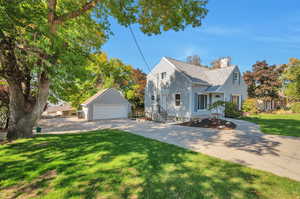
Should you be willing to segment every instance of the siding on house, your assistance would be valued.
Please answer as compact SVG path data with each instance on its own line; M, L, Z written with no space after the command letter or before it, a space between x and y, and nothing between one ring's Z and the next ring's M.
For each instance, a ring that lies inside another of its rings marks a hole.
M145 111L150 113L153 109L153 107L156 103L157 97L158 95L162 101L162 95L166 96L166 105L165 110L167 110L169 116L178 117L189 117L191 113L190 112L190 94L187 88L191 86L189 79L185 75L177 71L166 59L162 59L147 77L147 85L145 91ZM175 96L178 92L181 96L181 106L175 106ZM166 72L166 77L163 81L161 78L161 73ZM155 96L155 100L153 102L150 96Z
M145 111L149 113L156 111L156 105L160 105L163 109L167 111L168 116L184 118L198 117L211 114L211 111L205 110L195 110L196 99L195 95L202 94L207 94L209 104L219 100L223 100L230 101L232 94L240 95L242 99L247 99L247 87L241 76L238 67L234 66L228 66L223 68L212 70L198 66L188 64L169 58L162 58L161 60L147 76L147 84L145 90ZM175 106L175 96L178 92L181 96L181 102L180 106ZM232 81L234 72L239 72L239 80ZM166 78L162 79L161 76L162 73L167 73ZM219 94L219 98L215 97ZM152 100L152 96L154 96L154 100ZM196 79L200 77L200 80ZM163 103L165 99L166 103Z
M239 69L236 67L222 87L220 89L221 92L224 92L225 96L225 101L231 101L231 96L234 95L239 95L241 96L240 101L240 106L242 103L242 101L248 98L247 90L247 86L243 79ZM235 72L238 72L239 74L239 78L236 80L234 80L233 76Z

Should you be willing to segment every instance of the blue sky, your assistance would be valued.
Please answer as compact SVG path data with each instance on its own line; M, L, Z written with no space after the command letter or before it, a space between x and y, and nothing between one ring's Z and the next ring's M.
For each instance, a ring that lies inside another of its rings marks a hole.
M138 29L138 25L132 26L134 32L145 56L151 68L164 56L168 56L176 59L183 60L189 55L198 54L201 58L203 64L209 64L213 60L220 57L231 56L233 64L238 65L242 71L250 70L252 65L259 60L266 60L271 64L280 64L287 63L290 57L296 57L300 58L300 0L287 0L283 1L275 0L210 0L207 6L209 13L203 22L203 26L196 28L189 27L182 31L177 32L173 31L164 32L160 35L156 36L146 36ZM114 34L107 43L103 46L103 50L111 57L119 58L125 63L141 69L147 73L149 71L138 51L130 34L129 29L121 26L112 20L112 30Z

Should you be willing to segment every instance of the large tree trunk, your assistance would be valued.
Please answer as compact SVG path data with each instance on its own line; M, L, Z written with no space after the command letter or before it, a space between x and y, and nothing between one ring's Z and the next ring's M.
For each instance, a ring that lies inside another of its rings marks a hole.
M33 125L34 127L36 121L35 116L29 113L29 114L22 115L14 114L11 110L9 126L8 128L7 139L10 140L14 140L20 138L28 138L33 136L33 131L32 133Z
M47 102L48 95L49 89L49 81L44 72L39 79L39 87L37 96L35 101L29 101L25 99L21 88L17 85L15 81L8 81L9 83L10 101L9 106L10 112L9 119L9 123L7 136L8 140L12 140L20 138L26 138L33 137L33 133L32 129L36 124L42 113Z

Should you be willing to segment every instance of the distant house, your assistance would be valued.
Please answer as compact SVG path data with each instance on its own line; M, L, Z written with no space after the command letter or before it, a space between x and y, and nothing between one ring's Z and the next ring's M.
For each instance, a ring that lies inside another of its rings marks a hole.
M128 118L128 115L130 111L130 104L124 97L121 92L113 88L110 88L100 91L90 98L85 101L85 102L81 104L83 113L84 114L83 118L89 121L95 120L110 119Z
M208 110L209 105L219 100L226 101L230 101L236 104L239 109L241 109L242 102L247 98L247 87L241 75L239 68L234 65L230 65L230 61L227 57L220 60L220 68L216 69L212 69L205 67L190 64L167 57L163 57L161 60L147 76L147 85L145 91L145 112L150 116L157 115L162 117L187 119L205 117L210 116L212 112Z
M43 114L43 116L61 116L65 117L72 116L76 115L76 110L67 103L64 103L60 105L48 105L46 109Z

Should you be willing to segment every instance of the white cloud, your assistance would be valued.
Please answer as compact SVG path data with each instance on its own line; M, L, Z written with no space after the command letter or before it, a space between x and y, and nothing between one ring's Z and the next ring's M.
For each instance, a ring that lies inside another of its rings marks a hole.
M220 36L230 36L234 35L241 34L245 33L244 29L240 28L233 27L217 26L208 26L199 30L199 31L204 33L209 34Z
M257 41L273 43L280 43L291 44L300 43L300 37L295 35L281 35L281 36L270 35L268 36L254 36L253 39Z

